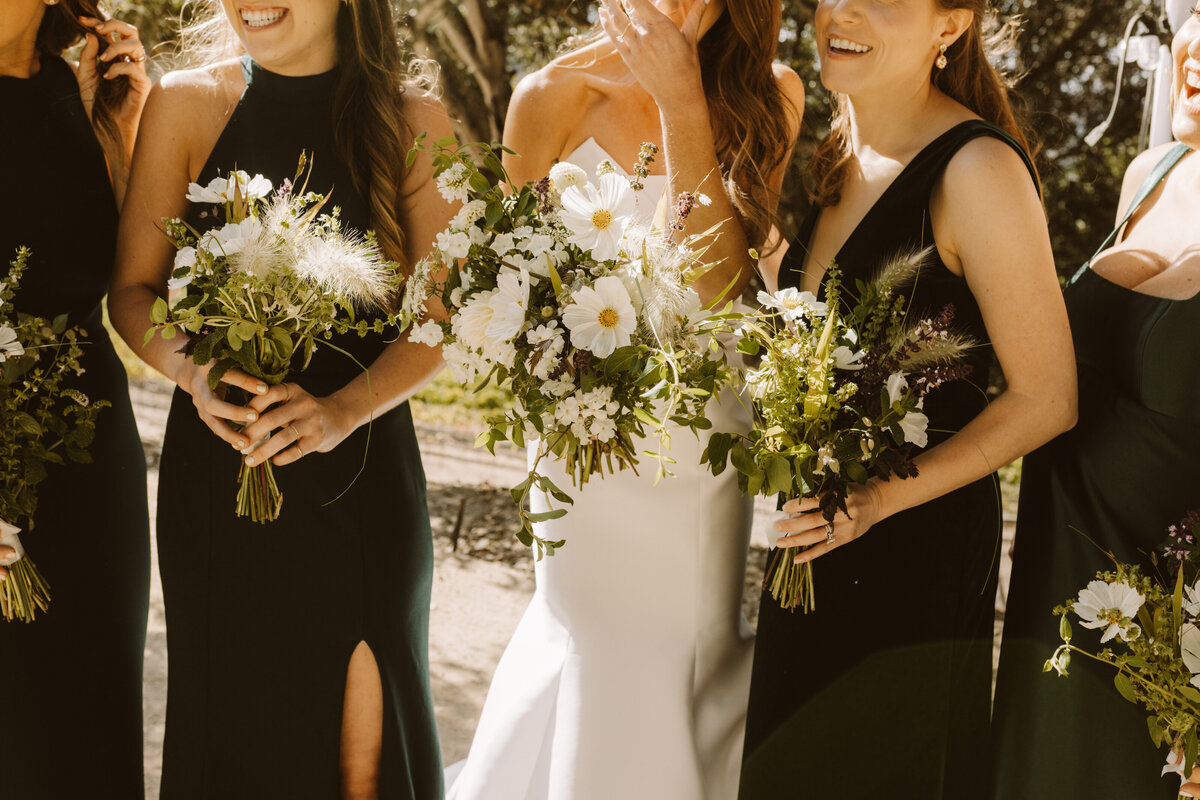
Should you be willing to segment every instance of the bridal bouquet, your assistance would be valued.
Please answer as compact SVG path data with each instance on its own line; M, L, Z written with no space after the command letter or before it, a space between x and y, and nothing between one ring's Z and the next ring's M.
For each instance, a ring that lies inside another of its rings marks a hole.
M1148 711L1148 733L1156 746L1170 745L1170 752L1163 774L1175 772L1187 777L1197 764L1198 724L1200 720L1200 518L1200 511L1192 511L1181 521L1168 529L1168 541L1153 559L1155 568L1165 561L1165 574L1144 575L1140 566L1114 561L1115 570L1098 573L1076 597L1053 609L1060 618L1061 645L1046 663L1044 669L1067 677L1072 652L1115 667L1114 686L1121 696ZM1068 616L1075 613L1084 628L1102 630L1097 653L1073 643L1073 631Z
M91 462L87 449L93 439L97 414L111 403L104 401L90 402L86 395L65 385L70 377L81 374L83 329L68 327L65 314L52 321L16 312L12 302L31 253L22 247L0 287L0 471L0 544L14 548L19 560L8 567L8 578L0 584L0 612L6 621L17 619L32 623L38 611L47 611L50 599L49 586L21 544L17 523L23 520L32 531L38 502L37 486L47 475L47 464L61 464L68 460L80 463Z
M928 251L889 262L873 282L857 282L858 302L846 301L837 265L831 263L826 281L827 302L820 302L812 293L786 288L773 294L759 293L763 314L743 318L738 351L761 359L745 376L747 389L754 401L755 422L749 434L714 433L703 456L715 475L731 463L737 471L740 487L749 494L817 497L826 522L846 508L846 498L855 485L866 484L870 478L909 477L917 475L912 452L927 445L927 418L922 410L925 395L944 382L964 377L970 368L960 363L971 342L950 332L954 311L948 306L937 317L909 325L902 288L912 281ZM783 608L814 609L812 566L793 563L794 551L776 550L763 582Z
M239 171L203 186L191 183L187 199L194 203L213 204L223 216L225 224L202 235L178 219L166 220L166 232L177 249L169 288L183 293L172 305L160 297L152 308L147 343L157 333L170 340L180 331L189 337L184 349L197 365L213 364L207 379L214 391L225 372L237 368L273 386L282 383L293 370L305 370L318 343L337 349L329 340L336 333L381 333L397 320L394 315L359 321L355 312L387 309L402 282L398 266L382 257L372 235L342 229L337 210L322 215L329 196L294 190L288 180L275 192L267 179ZM276 520L283 502L269 460L251 467L242 466L238 478L236 513L262 523Z
M481 388L491 381L511 388L516 407L491 418L478 443L490 448L507 439L522 447L527 438L541 438L537 456L525 481L511 489L523 522L518 538L541 556L564 544L535 536L532 524L565 515L565 507L532 514L524 505L535 486L562 503L573 502L539 467L543 459L561 460L575 485L639 464L636 440L652 431L658 438L658 477L668 474L669 424L693 431L711 427L704 414L705 402L732 377L713 334L729 324L730 314L708 314L689 284L706 269L700 244L712 236L707 232L677 245L668 232L632 223L635 199L657 148L644 146L631 181L606 168L594 178L575 165L560 162L543 181L504 192L509 179L494 149L484 146L458 147L451 139L433 144L438 185L445 197L465 203L448 228L437 236L435 250L417 267L404 303L407 316L420 317L430 297L441 301L450 313L449 321L414 325L410 337L441 349L458 380ZM679 197L672 226L676 233L694 204L708 201L702 195ZM470 155L480 151L484 172Z

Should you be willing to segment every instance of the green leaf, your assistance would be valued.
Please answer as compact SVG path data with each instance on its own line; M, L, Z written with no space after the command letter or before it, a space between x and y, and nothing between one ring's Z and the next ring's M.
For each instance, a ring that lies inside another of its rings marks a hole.
M1179 689L1180 694L1194 704L1200 705L1200 691L1191 686L1181 686Z
M152 322L158 325L164 324L168 318L169 308L165 299L161 297L157 297L154 302L150 311L150 317Z
M568 513L567 509L562 508L541 512L528 513L525 518L531 523L537 523L560 518L564 516Z
M789 460L779 454L771 454L767 458L765 466L767 477L766 483L768 492L773 493L782 493L788 491L792 484L792 472Z
M751 356L757 355L761 349L760 343L755 339L748 337L743 337L738 342L736 346L737 352Z
M1132 703L1137 703L1136 697L1132 683L1127 675L1123 672L1118 672L1114 677L1114 684L1119 693L1128 701Z
M733 439L732 435L728 433L714 433L709 438L708 445L703 455L710 466L714 475L718 475L724 470Z
M846 474L854 483L862 485L866 484L869 479L869 474L863 464L856 460L850 460L842 463L842 467Z
M750 452L743 443L739 442L731 446L730 455L731 462L738 471L749 476L755 475L760 472L756 463ZM759 485L761 486L762 480L762 476L760 475Z
M1194 724L1188 731L1185 741L1184 775L1190 775L1192 770L1195 766L1197 754L1197 731Z
M481 194L486 194L491 188L491 184L485 176L475 171L469 178L469 184L472 190Z
M639 362L640 350L638 346L625 346L618 348L603 361L603 372L606 377L611 377L619 373L638 371L635 365Z

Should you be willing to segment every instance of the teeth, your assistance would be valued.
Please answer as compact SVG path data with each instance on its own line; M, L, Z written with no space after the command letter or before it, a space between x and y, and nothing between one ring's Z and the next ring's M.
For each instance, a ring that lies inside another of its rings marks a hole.
M1200 89L1200 75L1190 70L1185 70L1185 78L1186 84L1190 87Z
M276 22L286 14L286 9L280 9L259 10L251 9L241 9L241 16L246 27L254 28L265 27Z
M829 41L830 47L841 50L863 53L869 52L872 48L848 40L836 38L831 38Z

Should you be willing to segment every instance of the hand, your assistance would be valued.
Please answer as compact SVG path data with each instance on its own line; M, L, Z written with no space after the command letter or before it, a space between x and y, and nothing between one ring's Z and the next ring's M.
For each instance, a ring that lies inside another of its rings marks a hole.
M113 119L121 136L120 149L127 162L133 147L142 110L152 84L145 69L146 53L135 27L115 19L103 20L91 17L78 17L80 23L94 31L86 35L76 75L86 113L95 125L93 114L94 104L100 80L111 80L123 75L128 78L129 88L122 103L114 112ZM99 53L101 36L108 44L103 53ZM109 65L101 79L100 72L101 62ZM105 140L105 131L97 129L97 134L101 141Z
M14 548L7 546L0 546L0 566L0 582L7 578L7 570L4 568L15 562L17 553Z
M602 0L599 18L607 34L634 77L664 112L672 105L681 106L702 104L705 98L697 49L702 18L709 5L708 0L694 0L681 29L671 18L660 11L648 0L625 0L628 6L617 0Z
M247 466L254 466L270 459L277 467L291 464L308 454L316 452L328 452L342 442L355 428L342 413L338 402L330 397L319 398L312 395L293 382L271 387L266 394L252 398L250 407L261 414L258 421L244 429L242 433L250 443L258 442L269 435L269 439L258 445L251 444L243 449Z
M774 526L775 531L786 534L776 542L776 547L788 548L812 545L809 549L795 556L795 563L810 562L834 549L858 538L883 518L879 489L873 480L865 485L855 487L847 499L847 514L839 511L833 522L832 543L827 534L826 521L820 511L817 498L801 498L793 499L784 504L783 509L789 516L776 522Z
M201 420L218 436L237 450L242 450L254 441L242 430L235 429L229 422L244 424L253 422L259 418L259 410L249 406L239 406L223 401L224 387L215 392L208 386L208 374L212 367L211 363L202 367L188 360L176 375L176 383L191 395ZM221 379L222 384L241 388L258 399L268 391L268 384L239 370L229 370Z

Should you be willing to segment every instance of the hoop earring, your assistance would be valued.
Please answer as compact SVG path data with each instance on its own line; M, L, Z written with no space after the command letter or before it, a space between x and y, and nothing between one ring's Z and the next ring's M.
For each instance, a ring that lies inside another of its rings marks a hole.
M940 53L935 62L937 68L941 70L945 69L948 64L948 60L946 53L948 47L945 43L940 46Z

